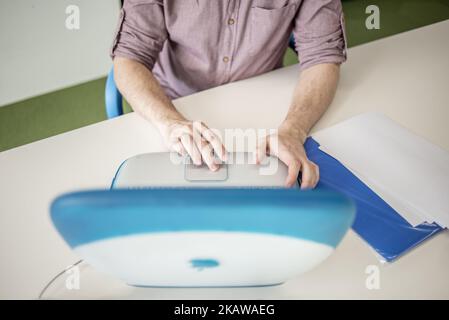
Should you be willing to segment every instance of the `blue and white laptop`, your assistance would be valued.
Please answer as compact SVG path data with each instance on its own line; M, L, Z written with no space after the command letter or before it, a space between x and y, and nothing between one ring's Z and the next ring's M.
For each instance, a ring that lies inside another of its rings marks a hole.
M301 191L297 188L289 189L282 188L287 172L286 167L279 161L275 170L271 166L276 159L271 158L264 166L266 172L261 174L260 165L238 162L225 164L216 172L211 172L205 168L193 167L190 163L173 161L168 153L139 155L125 161L118 170L111 190L77 192L63 195L57 198L51 206L51 217L58 231L68 244L86 261L96 269L118 277L130 285L175 287L232 286L254 286L279 284L316 266L330 255L342 239L354 220L355 208L351 200L336 192L319 190Z

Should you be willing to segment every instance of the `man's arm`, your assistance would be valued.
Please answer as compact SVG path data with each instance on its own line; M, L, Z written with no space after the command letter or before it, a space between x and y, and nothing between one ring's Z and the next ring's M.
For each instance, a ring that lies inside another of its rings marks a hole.
M184 154L188 153L195 164L199 164L203 161L213 170L219 169L212 155L212 149L223 160L225 156L224 149L218 137L202 123L194 123L184 118L175 108L151 72L164 43L168 36L165 24L164 10L164 1L126 0L120 15L116 34L111 51L111 56L114 60L114 71L115 79L120 90L135 111L151 122L158 128L164 139L166 144L171 150Z
M203 161L208 165L211 170L217 170L218 166L214 160L212 149L224 161L226 156L225 150L219 138L205 125L201 123L194 123L186 119L178 112L157 81L150 70L141 63L131 59L120 57L114 57L114 74L117 85L121 92L135 111L155 125L160 132L167 146L172 150L182 154L189 154L195 164L199 165Z
M293 96L292 104L289 109L288 113L281 127L286 127L296 136L300 138L300 142L303 144L310 130L313 126L321 117L331 103L334 97L338 83L340 66L335 64L319 64L303 71L295 88Z
M339 65L326 63L313 66L303 71L300 76L299 80L294 92L291 106L285 119L278 129L277 134L268 136L261 140L258 146L257 153L257 159L260 163L266 152L276 156L288 166L288 176L286 182L286 186L294 186L300 170L302 173L302 181L301 188L305 189L315 187L319 179L319 168L307 158L303 145L310 130L326 110L332 101L336 91L339 77Z
M294 92L291 106L286 118L278 129L277 135L264 138L257 152L259 159L265 151L278 156L280 160L287 164L289 169L286 184L291 187L295 182L298 172L302 171L302 188L314 188L319 180L319 168L307 158L303 145L308 133L330 104L334 96L338 82L339 74L339 65L346 60L346 42L342 6L340 0L328 0L324 1L308 0L303 0L301 4L294 22L293 32L295 39L295 47L300 63L300 78Z
M125 97L135 111L146 119L150 121L162 132L166 131L168 122L185 120L181 114L177 111L153 75L151 71L147 69L144 65L136 61L130 59L119 57L114 58L114 75L118 88Z

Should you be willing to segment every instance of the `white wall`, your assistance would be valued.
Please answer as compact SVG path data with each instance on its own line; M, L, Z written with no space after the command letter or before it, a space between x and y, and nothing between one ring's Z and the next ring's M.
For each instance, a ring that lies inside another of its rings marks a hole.
M106 75L111 66L109 55L109 50L116 27L119 10L119 0L0 0L0 106L37 95L97 78ZM66 7L70 5L77 5L80 10L80 30L67 30L66 25Z

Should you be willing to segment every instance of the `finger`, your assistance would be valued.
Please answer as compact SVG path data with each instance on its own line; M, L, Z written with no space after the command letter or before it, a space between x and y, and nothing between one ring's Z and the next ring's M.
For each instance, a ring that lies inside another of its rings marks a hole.
M202 135L203 127L204 126L202 122L196 121L195 120L192 124L192 134L194 142L198 147L201 145L201 140L203 139Z
M267 137L266 155L267 154L275 156L278 156L281 152L279 148L279 136L277 135L271 135Z
M286 187L292 187L296 184L298 175L301 167L301 163L297 161L292 161L288 166L288 173L285 184L286 184Z
M193 130L192 126L188 124L183 124L185 125L178 125L171 130L168 140L172 142L172 143L176 143L179 140L181 136L186 135L191 135L193 134Z
M314 186L315 188L318 183L320 178L320 173L319 166L313 163L315 170L316 179L315 182Z
M273 154L286 165L288 169L287 176L285 183L286 187L292 187L296 184L300 170L302 165L300 161L299 162L299 157L295 156L291 151L285 148L281 148L279 151L279 154Z
M206 141L208 140L203 139L201 143L201 146L199 146L199 149L201 153L202 159L206 164L209 168L210 170L214 171L218 170L219 166L218 165L215 161L215 159L212 146Z
M259 140L255 151L255 160L256 164L260 164L264 159L266 157L267 147L267 139L266 137Z
M205 139L209 142L215 152L222 161L226 161L227 159L227 153L225 148L220 138L210 129L206 127L206 129L202 131L202 134Z
M178 141L173 144L172 147L173 150L183 156L187 155L186 154L186 151L183 146L181 142L181 141L178 140Z
M201 165L201 155L198 149L193 140L192 136L187 134L183 134L180 138L182 144L184 148L187 152L191 158L193 163L196 165Z
M312 164L308 160L304 160L303 162L302 160L302 180L301 189L309 189L315 187L317 181L316 178L316 172Z

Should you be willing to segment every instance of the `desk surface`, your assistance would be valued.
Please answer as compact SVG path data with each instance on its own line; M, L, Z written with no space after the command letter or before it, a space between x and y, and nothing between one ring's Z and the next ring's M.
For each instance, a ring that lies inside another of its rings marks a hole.
M155 128L135 114L129 114L115 119L99 123L0 153L0 298L35 298L49 279L77 259L56 232L50 222L48 208L52 199L62 192L90 188L107 188L118 166L124 159L140 153L161 151L165 149ZM200 299L230 298L285 299L319 298L449 298L449 232L443 232L390 265L381 265L369 247L351 231L332 256L317 268L280 286L263 288L221 289L166 289L132 288L86 267L81 271L81 290L69 292L55 288L47 293L52 297L119 298L181 298ZM343 66L340 86L333 104L313 130L324 128L362 112L379 111L449 151L449 86L449 40L449 20L436 24L350 49L348 62ZM202 120L216 128L276 128L286 114L294 87L298 77L298 66L290 66L261 76L212 89L176 100L175 104L183 114L192 119ZM367 290L365 283L367 278L366 269L368 265L378 265L380 272L380 290Z

